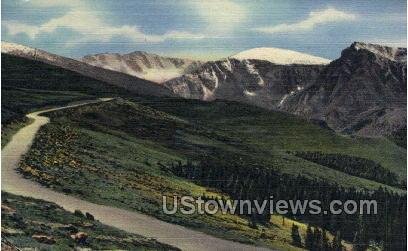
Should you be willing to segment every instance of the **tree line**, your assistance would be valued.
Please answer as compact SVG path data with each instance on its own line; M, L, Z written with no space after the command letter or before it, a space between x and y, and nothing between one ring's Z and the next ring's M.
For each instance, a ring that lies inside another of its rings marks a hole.
M294 152L294 155L301 158L348 174L359 177L364 178L375 181L392 186L398 187L403 189L407 189L405 183L399 182L398 176L380 165L380 164L368 159L357 157L339 154L330 154L319 152Z
M333 237L332 241L329 240L326 230L316 227L312 228L309 224L307 227L306 236L303 242L301 236L299 233L299 227L295 224L293 224L291 233L292 239L292 243L294 246L304 248L313 251L342 251L344 247L339 232Z
M377 214L346 214L343 210L342 214L311 214L307 212L303 214L293 214L289 212L286 216L312 225L339 235L338 238L354 243L362 250L366 249L371 242L382 246L384 250L406 250L406 194L399 194L381 187L374 191L362 190L351 187L347 188L321 180L292 175L279 172L274 169L247 163L243 165L241 160L208 158L204 158L199 161L183 163L172 163L165 168L177 176L189 179L201 185L218 189L229 195L233 200L256 200L260 201L268 200L272 194L275 199L286 200L320 200L322 210L329 210L329 203L333 200L347 201L352 200L359 202L361 200L376 200L378 205ZM260 224L270 224L270 214L267 210L263 215L254 214L246 215L253 226Z

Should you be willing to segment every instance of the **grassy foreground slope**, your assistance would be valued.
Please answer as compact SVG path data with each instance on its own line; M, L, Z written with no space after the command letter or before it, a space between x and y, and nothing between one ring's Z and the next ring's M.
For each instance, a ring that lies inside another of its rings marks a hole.
M79 212L74 214L66 211L55 204L39 200L14 195L7 193L2 193L2 226L1 230L3 242L5 240L14 247L21 248L29 248L39 250L72 250L78 248L88 248L94 250L177 250L176 248L160 243L154 240L131 234L104 225L93 219L91 215L86 216ZM84 233L83 237L75 239L75 235L80 236L78 233Z
M167 221L185 225L225 238L258 244L286 250L296 249L292 245L289 229L282 227L278 216L273 216L269 225L261 226L255 229L250 226L248 219L232 215L217 214L213 215L165 215L162 211L162 195L177 195L229 197L220 191L193 183L187 180L174 176L167 168L172 163L209 158L227 162L229 158L240 159L246 169L258 165L281 172L324 181L341 186L375 190L384 184L345 173L301 159L291 154L290 151L326 151L361 156L376 161L404 179L402 172L405 166L404 149L398 147L389 141L348 138L340 136L305 121L285 114L272 112L232 102L216 102L210 103L170 99L143 99L130 100L118 99L113 101L49 113L52 121L40 131L29 153L23 162L20 169L23 174L38 181L51 188L98 203L106 204L146 213ZM388 187L388 189L403 193L404 191L395 187ZM379 141L383 144L382 148L378 147ZM92 184L92 189L88 189L88 184Z

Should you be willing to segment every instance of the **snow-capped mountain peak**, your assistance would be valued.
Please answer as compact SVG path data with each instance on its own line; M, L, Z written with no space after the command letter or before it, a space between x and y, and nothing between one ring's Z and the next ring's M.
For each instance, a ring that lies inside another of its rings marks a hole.
M251 59L268 61L275 64L282 65L290 65L294 64L305 65L322 65L329 64L330 60L323 58L311 55L290 50L282 49L278 48L260 47L262 48L256 48L244 51L229 57L240 60Z

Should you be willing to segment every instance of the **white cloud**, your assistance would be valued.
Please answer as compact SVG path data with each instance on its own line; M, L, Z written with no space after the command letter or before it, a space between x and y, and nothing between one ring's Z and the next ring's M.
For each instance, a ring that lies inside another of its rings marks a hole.
M357 19L357 14L347 13L333 8L329 8L324 10L318 11L314 11L310 12L308 18L299 22L295 23L287 23L279 24L275 26L256 28L254 30L264 33L274 34L275 33L290 33L304 31L309 31L314 29L318 25L341 22L353 21Z
M13 21L4 21L3 24L10 35L26 34L32 41L42 35L50 34L62 28L74 31L83 36L78 40L67 41L67 47L74 44L93 41L98 42L107 42L116 37L121 37L126 38L133 42L148 42L155 43L162 42L166 40L187 39L201 39L205 37L200 34L195 34L184 31L169 31L163 34L145 34L138 26L132 25L115 26L108 23L100 16L97 15L86 6L82 4L75 5L79 0L55 0L51 1L45 0L32 0L28 3L34 6L47 8L59 6L68 7L68 11L63 15L59 17L53 18L44 23L37 26Z
M37 27L30 25L13 21L3 21L3 26L6 27L7 30L10 35L15 36L19 34L25 34L31 39L35 39L35 38L38 34L39 31Z
M246 10L243 6L237 3L230 0L207 0L203 1L199 0L195 0L187 2L192 5L192 7L196 9L201 17L208 23L208 31L213 30L211 31L217 32L224 31L222 32L230 31L240 23L245 20L247 15Z

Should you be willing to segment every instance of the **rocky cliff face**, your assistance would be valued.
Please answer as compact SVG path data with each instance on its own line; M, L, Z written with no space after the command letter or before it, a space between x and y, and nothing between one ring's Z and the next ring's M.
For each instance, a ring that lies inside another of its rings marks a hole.
M275 109L279 108L283 101L291 95L302 90L306 86L312 83L323 69L322 65L277 65L267 61L247 59L239 60L232 58L214 62L209 62L192 72L163 83L176 94L183 97L188 98L207 100L222 99L244 102L261 106L270 109Z
M81 74L85 76L89 77L125 88L137 94L157 96L173 96L173 94L167 89L155 83L122 73L90 65L83 62L57 55L41 50L7 42L2 42L1 47L1 52L7 54L25 58L38 61L52 65L58 66Z
M88 55L82 58L83 62L99 67L128 74L134 76L158 83L164 82L170 79L178 77L186 73L202 64L201 62L187 59L164 57L154 54L138 51L127 54L109 53L92 55Z
M354 133L368 136L387 135L406 126L406 102L407 88L406 84L407 78L406 48L396 48L355 42L348 48L343 51L341 57L325 67L313 84L309 86L302 91L290 97L282 103L281 110L296 114L311 119L324 120L332 128L338 131Z

